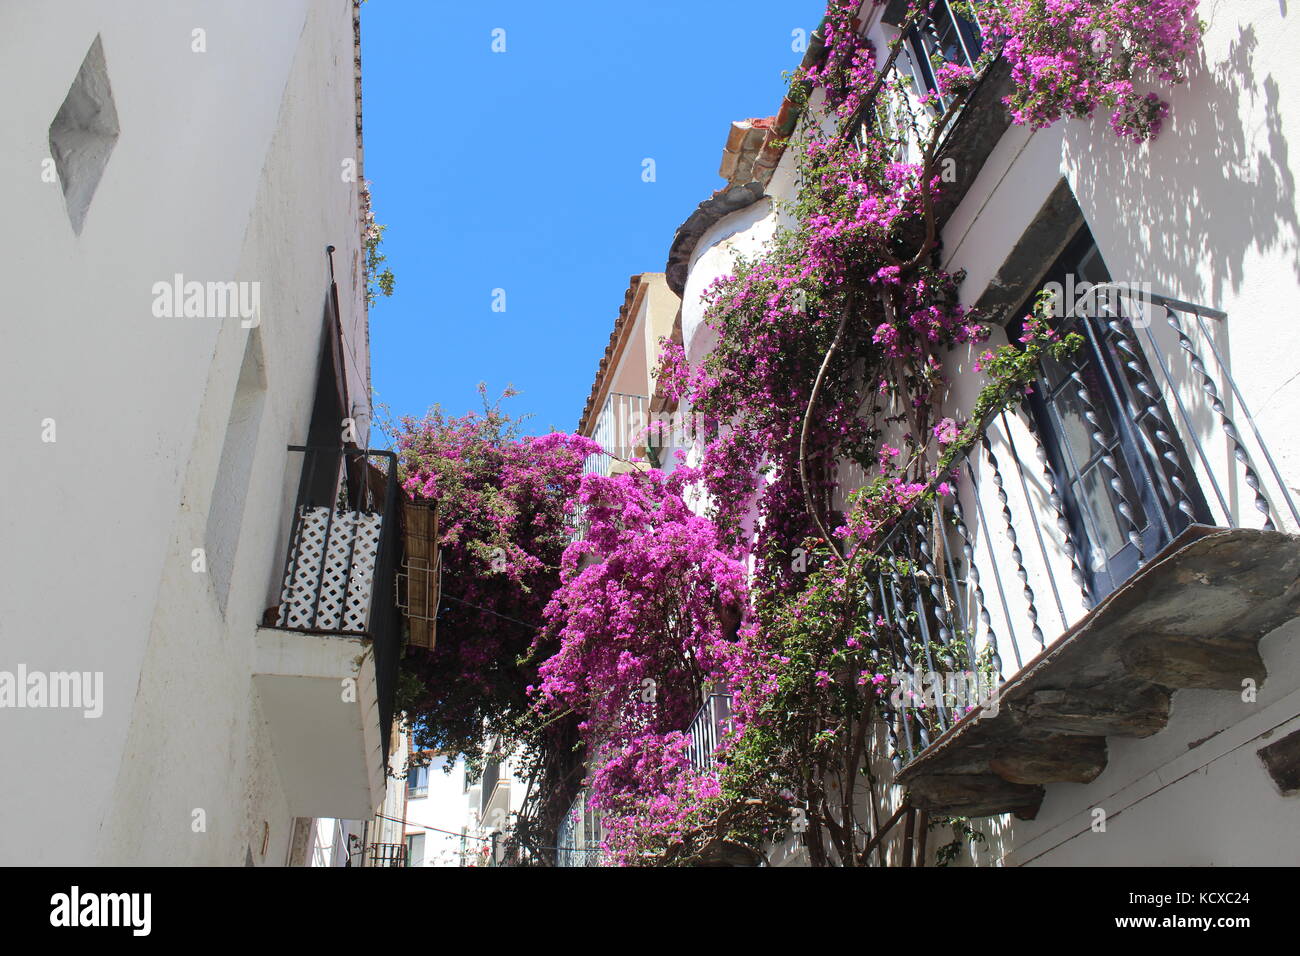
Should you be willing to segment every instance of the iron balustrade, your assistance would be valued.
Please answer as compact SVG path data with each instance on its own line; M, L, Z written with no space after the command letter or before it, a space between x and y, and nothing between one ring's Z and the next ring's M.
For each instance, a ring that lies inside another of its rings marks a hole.
M1085 348L1106 359L1101 370L1084 369L1082 361L1044 373L1034 391L1065 390L1084 424L1076 437L1105 497L1067 494L1069 480L1049 446L1062 438L1045 434L1042 406L1033 397L987 421L978 442L952 463L952 473L939 477L953 485L952 495L924 500L899 515L867 555L863 594L874 667L898 683L885 689L886 726L898 770L1043 651L1191 525L1300 530L1300 510L1213 336L1227 324L1225 313L1116 283L1101 283L1059 321L1085 337ZM1116 558L1095 544L1098 525L1115 522L1114 542L1133 559L1110 579L1095 572Z
M907 31L906 40L909 56L911 73L918 96L923 98L932 93L935 112L941 113L947 108L948 100L939 90L935 72L934 60L974 69L983 48L983 40L978 22L956 13L950 0L935 0L928 11Z
M555 866L562 867L600 866L605 860L606 856L602 848L604 836L601 813L590 806L590 791L585 788L579 792L559 823L555 851Z
M957 13L950 0L933 0L928 10L922 11L901 36L901 48L893 59L882 67L910 82L914 97L902 92L912 102L908 106L890 98L888 87L870 101L864 101L844 128L846 135L861 149L878 136L896 141L892 156L898 161L917 161L922 144L917 142L907 115L920 108L936 119L944 115L950 104L950 98L941 92L937 82L935 60L974 69L983 51L984 41L978 19Z
M408 865L406 844L402 843L398 844L372 843L367 846L363 860L363 867L404 867Z
M716 762L715 755L719 745L725 738L730 729L732 693L710 693L687 729L690 740L687 751L688 758L695 769L701 772L711 769Z
M1231 455L1253 497L1252 505L1263 517L1263 529L1276 530L1279 524L1291 524L1292 528L1300 528L1300 510L1288 484L1284 479L1234 378L1230 373L1206 320L1227 323L1225 313L1159 295L1147 294L1140 297L1147 305L1164 311L1166 325L1176 339L1179 350L1190 370L1199 379L1198 388L1208 398L1208 408L1216 420L1221 433L1231 445ZM1198 461L1208 475L1216 504L1230 527L1235 526L1233 511L1228 502L1233 493L1222 471L1211 463L1190 403L1176 390L1170 390L1180 419L1179 430L1191 435ZM1141 326L1166 383L1172 383L1175 375L1152 330L1153 322L1148 319ZM1197 334L1208 346L1216 379L1189 333ZM1250 450L1252 436L1257 455L1263 459L1274 484L1271 495L1266 487L1267 479ZM1234 402L1250 430L1250 437L1243 436L1228 405ZM1116 284L1120 297L1133 297L1133 291ZM1108 316L1107 327L1113 329L1117 320ZM1228 394L1221 393L1219 381L1227 386ZM1286 508L1279 507L1276 500L1281 500Z
M562 847L557 847L556 865L560 867L598 867L604 865L608 855L599 847L569 848Z
M290 445L287 450L304 456L294 508L276 627L313 633L370 638L374 652L381 735L387 755L401 645L400 617L396 605L396 578L401 548L396 453L386 450Z

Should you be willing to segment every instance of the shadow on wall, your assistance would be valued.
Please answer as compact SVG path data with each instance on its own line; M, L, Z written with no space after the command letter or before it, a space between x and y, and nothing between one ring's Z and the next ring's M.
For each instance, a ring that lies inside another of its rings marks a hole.
M1124 276L1118 263L1111 263L1119 278L1152 282L1154 288L1211 305L1223 302L1225 289L1238 293L1243 283L1245 258L1252 249L1286 260L1300 281L1300 221L1297 217L1295 181L1283 132L1279 85L1270 73L1260 80L1253 63L1259 42L1253 25L1242 27L1225 60L1211 66L1202 60L1192 66L1187 84L1173 90L1170 118L1162 135L1148 148L1120 142L1104 128L1106 116L1067 134L1066 157L1076 195L1093 229L1130 262L1141 265L1142 275ZM1149 162L1133 162L1134 149L1150 149Z

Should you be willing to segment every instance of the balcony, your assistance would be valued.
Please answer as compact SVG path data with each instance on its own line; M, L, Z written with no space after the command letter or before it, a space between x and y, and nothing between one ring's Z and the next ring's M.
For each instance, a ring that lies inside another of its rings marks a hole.
M579 793L561 821L557 830L556 867L590 867L603 865L607 858L601 846L604 836L600 812L590 807L590 790L584 789Z
M488 757L478 780L468 788L469 805L478 822L479 832L486 834L494 832L502 834L509 830L513 822L511 814L511 779L508 772L502 775L502 761L496 757Z
M715 756L720 743L725 740L730 728L732 697L731 693L710 693L695 716L688 730L690 740L687 755L694 769L699 772L706 772L712 769L716 762Z
M373 843L366 846L362 864L363 867L404 867L408 865L406 844L393 844Z
M648 436L649 420L649 400L644 396L619 393L610 393L595 421L592 438L602 446L603 452L588 456L583 468L584 474L596 474L606 477L625 472L631 468L626 462L635 458L645 458L652 452ZM586 523L580 507L567 520L571 537L575 540L582 540L586 533Z
M912 79L918 98L932 94L933 112L940 114L948 107L948 100L941 94L935 75L935 60L974 69L983 49L983 40L978 19L965 17L956 11L951 0L935 0L928 14L924 15L907 31L906 42L908 61L906 68Z
M1300 613L1295 585L1300 573L1300 512L1217 345L1226 316L1215 310L1103 283L1096 306L1067 317L1087 340L1077 359L1048 368L1024 407L987 422L981 441L956 466L955 494L906 511L873 550L869 607L874 645L898 684L885 719L894 763L915 807L948 815L1035 815L1048 783L1089 783L1106 768L1108 736L1147 737L1166 726L1173 692L1190 687L1240 692L1243 679L1264 680L1259 639Z
M646 396L617 393L611 393L606 400L596 420L592 437L607 453L590 456L583 471L608 476L629 468L622 460L644 458L648 447L647 437L649 404Z
M909 21L907 0L887 0L880 15L888 40L897 39L903 30L897 58L885 65L904 83L884 85L873 100L866 101L841 127L841 136L858 144L880 136L893 143L893 158L900 162L920 162L925 140L951 104L939 91L935 75L936 64L943 62L973 68L984 58L980 79L960 109L947 122L939 138L936 161L938 168L950 165L964 172L954 183L945 183L934 202L935 220L941 227L958 207L999 140L1011 125L1011 116L1003 101L1012 91L1010 69L1005 59L987 56L978 19L968 19L951 0L935 0L928 13Z
M383 799L400 638L394 583L400 548L397 503L396 455L386 451L290 446L303 462L290 531L278 609L258 631L254 678L291 812L298 817L367 818Z

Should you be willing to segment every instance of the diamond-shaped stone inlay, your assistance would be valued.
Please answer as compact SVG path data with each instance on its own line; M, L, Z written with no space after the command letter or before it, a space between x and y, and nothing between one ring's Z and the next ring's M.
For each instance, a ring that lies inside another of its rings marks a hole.
M80 234L93 196L101 179L119 134L118 118L109 82L101 38L97 35L85 57L77 75L50 127L49 134L50 149L63 190L71 223L75 232Z

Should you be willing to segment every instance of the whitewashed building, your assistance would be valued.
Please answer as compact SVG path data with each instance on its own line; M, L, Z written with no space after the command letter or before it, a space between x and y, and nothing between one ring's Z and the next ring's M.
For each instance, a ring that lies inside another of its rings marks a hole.
M1284 4L1244 2L1201 6L1208 28L1188 82L1168 90L1172 114L1158 140L1139 148L1117 140L1103 116L1036 131L1011 124L999 101L1008 89L1006 64L993 64L942 148L959 172L940 213L943 269L966 272L961 299L991 315L996 347L1046 282L1134 282L1143 294L1124 299L1125 320L1083 316L1077 326L1088 342L1070 370L1047 370L1033 400L989 424L986 441L962 462L957 511L948 511L950 566L930 569L954 597L946 623L929 606L918 621L937 650L941 625L958 626L1001 660L1001 716L985 721L942 716L933 735L898 714L892 747L901 771L890 811L909 793L911 808L893 817L878 859L907 866L933 862L935 836L926 847L927 815L975 817L982 839L958 861L986 865L1292 865L1299 859L1300 739L1300 437L1300 329L1286 308L1300 290L1300 223L1296 211L1300 21ZM666 269L669 286L683 298L678 334L693 362L713 347L701 294L741 256L759 252L782 221L775 202L794 196L794 155L780 144L799 116L788 99L774 118L733 124L721 170L727 183L679 228ZM978 25L957 23L949 3L938 3L932 23L908 42L896 66L922 92L933 82L925 56L965 61L979 51ZM976 350L948 354L949 413L964 418L983 380L972 368ZM862 28L881 51L897 36L905 3L863 4ZM924 566L924 544L903 523L886 546ZM798 864L807 858L795 839L771 850L769 864Z
M471 815L477 808L469 806L471 788L463 760L457 759L449 765L446 757L431 753L418 755L407 770L406 783L405 841L408 866L453 867L463 866L475 859L475 852L486 841L471 839L469 835L476 818Z
M524 807L530 784L520 767L521 752L506 750L499 738L491 737L484 751L489 755L480 772L466 781L466 865L482 866L517 865L519 861L510 837Z
M678 297L669 289L664 273L644 273L632 276L577 427L577 433L596 440L608 453L592 456L586 464L586 470L609 476L630 469L636 461L667 468L670 464L674 423L663 421L662 408L653 406L663 342L670 339L681 307Z
M0 776L0 862L8 864L302 865L313 855L312 818L366 819L381 802L399 632L391 594L398 543L384 461L340 449L366 450L371 406L361 195L359 9L354 0L104 3L18 1L0 7L0 75L9 92L0 108L0 176L6 184L0 255L6 286L2 485L11 490L0 507L0 669L20 694L0 701L0 749L10 770ZM32 675L80 674L98 700L47 701L41 707ZM320 544L350 552L343 566L330 556L321 574ZM295 574L286 593L286 558L294 541Z

